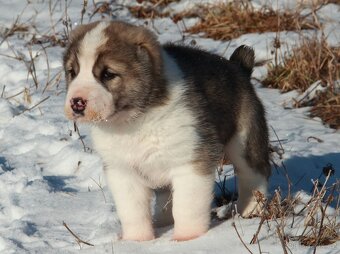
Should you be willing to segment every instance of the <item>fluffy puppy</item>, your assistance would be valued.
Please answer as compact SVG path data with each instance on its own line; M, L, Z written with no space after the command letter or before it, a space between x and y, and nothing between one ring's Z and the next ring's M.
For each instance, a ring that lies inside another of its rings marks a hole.
M221 57L195 48L170 44L160 45L154 35L146 29L121 22L98 22L77 27L72 33L69 44L64 56L64 66L66 74L67 92L65 107L66 116L72 120L91 123L94 147L104 160L106 179L113 195L117 211L121 221L123 233L123 239L140 241L154 239L150 203L153 189L170 185L173 193L174 240L187 240L200 236L208 230L210 221L210 208L213 194L214 174L220 160L225 152L235 166L238 179L239 198L237 202L237 211L243 216L248 217L259 208L252 192L259 191L265 194L270 170L268 154L268 134L263 106L257 96L250 82L250 77L254 63L254 51L246 46L239 47L232 55L229 61Z

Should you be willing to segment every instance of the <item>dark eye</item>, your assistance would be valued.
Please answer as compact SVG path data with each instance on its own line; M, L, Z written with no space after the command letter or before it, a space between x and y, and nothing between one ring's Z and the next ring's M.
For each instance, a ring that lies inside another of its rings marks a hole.
M112 71L113 70L108 69L104 69L101 74L101 80L105 82L105 81L109 81L115 78L116 76L117 78L117 74Z
M68 69L67 72L67 76L71 77L71 79L74 79L76 76L76 71L75 73L74 69Z

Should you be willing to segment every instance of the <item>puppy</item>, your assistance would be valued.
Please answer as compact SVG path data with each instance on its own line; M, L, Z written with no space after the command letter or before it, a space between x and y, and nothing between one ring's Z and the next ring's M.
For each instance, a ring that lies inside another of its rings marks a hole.
M238 213L247 218L259 208L253 194L255 190L266 194L267 182L270 172L268 149L268 134L264 110L250 82L250 78L254 64L254 51L244 45L235 50L229 61L221 57L195 48L170 44L160 45L153 33L144 28L120 22L98 22L77 27L72 33L64 58L67 88L65 111L67 117L74 121L91 123L94 147L103 159L107 183L112 192L122 227L122 239L140 241L154 239L150 206L152 190L156 188L170 186L173 193L174 240L187 240L195 238L208 231L210 220L210 209L213 193L215 171L222 156L225 152L237 169L239 198L236 205Z

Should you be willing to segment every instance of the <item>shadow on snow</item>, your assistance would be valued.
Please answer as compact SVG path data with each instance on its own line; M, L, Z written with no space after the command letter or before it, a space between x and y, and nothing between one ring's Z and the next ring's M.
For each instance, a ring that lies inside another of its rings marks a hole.
M318 155L312 155L304 157L295 156L285 160L283 165L279 164L277 169L272 165L272 174L269 180L269 193L273 194L276 189L280 189L283 197L287 195L288 191L288 182L286 176L287 171L291 184L291 194L293 195L300 191L303 191L310 194L313 192L314 185L313 181L318 180L319 186L324 184L326 179L325 171L330 170L334 170L332 175L329 178L326 184L326 187L330 187L335 183L340 180L340 153L328 153L330 154ZM225 180L224 188L220 188L223 186L223 180L215 184L215 195L218 201L224 191L223 195L225 195L230 199L236 200L237 196L235 192L237 189L237 177L230 177ZM337 197L340 193L339 188L335 190L334 196ZM330 204L334 207L336 204L336 199Z

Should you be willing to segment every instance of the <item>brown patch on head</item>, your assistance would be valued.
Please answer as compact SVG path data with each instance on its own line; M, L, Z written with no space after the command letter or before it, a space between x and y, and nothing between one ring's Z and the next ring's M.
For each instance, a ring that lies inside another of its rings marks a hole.
M68 95L69 99L80 94L90 101L84 116L77 116L79 120L94 121L92 115L90 118L85 114L90 114L90 109L96 106L103 105L93 110L106 110L106 116L108 112L112 112L113 120L118 116L126 121L130 119L134 118L147 111L150 107L164 104L167 99L167 94L166 83L163 72L163 66L161 52L161 48L154 34L145 28L135 26L121 22L107 22L103 23L97 22L77 27L71 34L69 45L64 56L64 65L68 87ZM112 103L105 103L102 101L103 96L112 98ZM66 109L70 111L69 103L66 101ZM96 93L97 97L91 97L96 91L102 90ZM103 38L97 36L100 30ZM90 91L88 89L90 82L92 87ZM94 112L99 116L102 112ZM88 45L93 45L90 50ZM71 89L69 87L75 87Z
M108 39L107 43L98 49L98 57L93 71L96 78L101 81L106 88L110 91L115 99L116 107L118 111L138 108L139 111L143 112L150 106L154 106L163 103L166 99L166 92L165 81L163 75L163 66L161 54L161 48L154 34L145 28L135 26L121 22L111 22L109 26L104 31ZM116 77L105 82L102 77L104 70L109 70Z
M77 57L78 51L83 38L86 34L88 32L97 26L99 22L89 23L91 24L80 25L76 27L76 28L72 30L70 35L69 38L69 42L66 50L63 57L63 65L64 67L66 80L67 84L71 81L73 77L71 76L77 75L78 72L79 74L79 65Z

